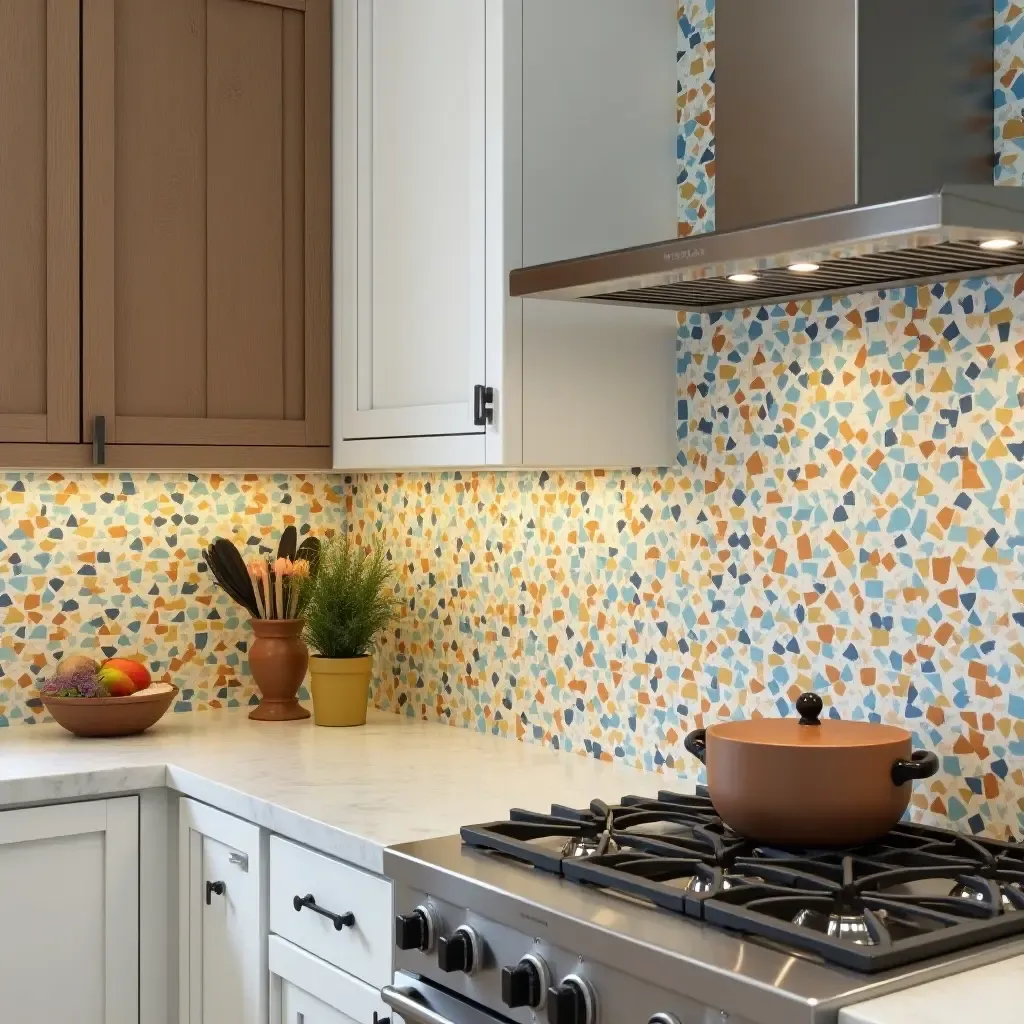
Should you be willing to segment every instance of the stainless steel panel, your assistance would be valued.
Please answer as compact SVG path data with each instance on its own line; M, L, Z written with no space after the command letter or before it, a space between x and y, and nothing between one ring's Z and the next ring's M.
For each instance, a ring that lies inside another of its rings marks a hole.
M859 0L858 35L859 201L865 205L932 192L951 182L992 185L994 165L993 120L994 9L992 0Z
M811 956L792 954L778 947L568 882L493 855L464 848L458 837L402 845L384 852L384 872L396 882L396 912L407 913L427 895L442 909L447 930L471 921L495 948L490 964L495 968L536 944L549 951L560 971L577 955L600 993L636 981L687 1010L695 1006L731 1013L731 1024L835 1024L841 1007L1024 952L1024 939L993 943L973 950L870 976L827 965ZM492 969L469 978L444 976L446 986L479 1002L491 1001L498 970ZM441 981L434 960L417 953L398 953L397 968ZM519 1024L528 1024L530 1017L509 1010L508 1017ZM608 1024L632 1019L626 1016L602 1018ZM703 1011L696 1021L714 1020Z
M547 964L553 984L572 974L584 979L596 994L601 1024L642 1024L659 1013L670 1013L688 1024L721 1024L721 1006L709 1005L623 972L617 960L617 939L611 934L601 953L582 955L580 949L559 947L539 922L528 920L513 928L477 913L474 904L471 910L403 886L395 886L396 913L408 913L418 905L428 903L444 923L445 935L464 925L471 926L484 941L484 962L482 968L470 976L461 973L445 974L437 968L436 955L412 951L397 952L396 968L409 976L417 976L453 992L476 1005L490 1007L515 1024L530 1024L546 1017L543 1008L539 1013L528 1008L508 1009L501 1001L500 970L506 966L514 966L528 953L540 958ZM755 1024L750 1020L733 1014L727 1024Z
M857 204L857 0L720 0L715 9L715 229L727 231Z

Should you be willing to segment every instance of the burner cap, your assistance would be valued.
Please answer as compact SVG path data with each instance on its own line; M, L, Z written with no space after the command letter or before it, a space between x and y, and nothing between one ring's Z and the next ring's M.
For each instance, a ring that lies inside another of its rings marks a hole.
M861 946L872 946L877 944L872 936L864 912L850 909L826 913L819 911L806 909L793 916L792 923L821 933L829 937ZM884 910L876 910L875 915L884 920L886 915Z
M616 853L620 851L620 847L614 838L604 833L587 835L575 836L569 839L562 847L561 854L563 858L587 858L594 855Z

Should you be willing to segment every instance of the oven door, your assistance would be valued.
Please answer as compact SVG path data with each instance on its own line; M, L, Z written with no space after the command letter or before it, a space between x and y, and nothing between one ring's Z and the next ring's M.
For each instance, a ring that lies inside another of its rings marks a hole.
M436 988L427 981L402 972L396 972L394 985L386 986L381 990L381 998L394 1012L397 1018L405 1024L508 1024L503 1017L495 1015L448 992Z

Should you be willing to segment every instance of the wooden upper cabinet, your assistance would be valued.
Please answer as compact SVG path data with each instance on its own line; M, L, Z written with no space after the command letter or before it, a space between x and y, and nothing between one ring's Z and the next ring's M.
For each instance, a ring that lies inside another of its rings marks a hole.
M83 428L90 440L95 416L105 417L107 443L120 446L328 446L330 442L331 49L330 0L82 0Z
M65 0L0 0L0 443L78 442L79 438L79 4Z

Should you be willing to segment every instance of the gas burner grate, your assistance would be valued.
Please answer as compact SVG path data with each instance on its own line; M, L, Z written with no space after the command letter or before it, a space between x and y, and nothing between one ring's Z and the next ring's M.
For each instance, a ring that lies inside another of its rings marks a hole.
M507 821L465 827L461 834L466 845L509 856L582 885L638 899L660 909L750 935L761 936L861 972L877 972L1024 932L1024 846L904 823L877 842L851 850L775 849L742 838L722 823L706 795L688 796L663 791L654 799L631 796L608 808L598 800L584 810L555 805L548 815L516 809Z

